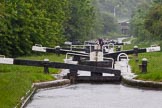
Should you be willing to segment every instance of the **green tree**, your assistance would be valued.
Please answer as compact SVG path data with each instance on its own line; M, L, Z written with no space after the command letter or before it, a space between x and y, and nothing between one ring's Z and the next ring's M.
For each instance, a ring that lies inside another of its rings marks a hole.
M146 18L144 25L145 25L146 30L147 30L152 34L152 38L158 39L162 39L162 31L161 33L162 27L162 5L160 4L155 4L150 10L147 15Z
M158 3L162 4L162 0L153 0L154 3Z
M43 1L35 0L10 0L0 3L4 5L4 12L5 12L0 19L0 28L1 26L0 35L0 53L8 56L12 56L15 57L15 56L31 54L31 46L37 43L48 46L54 46L63 43L64 37L63 38L64 28L65 22L66 22L69 16L67 16L69 7L68 0L61 0L63 1L57 0L47 0L49 1L41 0ZM2 13L3 11L0 10Z
M107 13L101 13L102 17L101 15L102 19L102 22L104 27L103 28L103 33L104 35L108 35L108 33L113 32L117 32L117 28L118 26L117 21L111 14Z
M94 14L93 7L91 5L91 1L89 0L70 0L70 10L71 8L70 19L68 20L68 24L66 28L65 29L65 34L70 41L83 40L89 39L91 34L91 31L93 27L94 18L95 12Z
M131 21L131 34L136 37L138 37L138 39L143 41L151 38L151 36L150 32L146 29L145 28L145 24L144 26L146 16L151 5L146 2L141 2L140 6L139 4L137 10L137 11L133 13Z
M49 1L43 0L5 0L0 2L1 7L0 12L0 54L3 54L7 56L11 56L14 57L23 55L27 55L31 54L31 49L32 45L36 44L42 44L43 46L47 46L54 47L54 46L62 44L65 40L65 39L76 40L82 40L89 39L91 34L93 31L95 15L93 8L91 4L91 0L78 0L80 1L72 0L47 0Z

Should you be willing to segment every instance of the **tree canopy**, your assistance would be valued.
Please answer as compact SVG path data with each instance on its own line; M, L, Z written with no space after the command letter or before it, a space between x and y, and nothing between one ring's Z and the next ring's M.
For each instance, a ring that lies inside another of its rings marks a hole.
M118 22L127 21L131 19L132 17L132 15L137 9L138 8L144 4L147 6L152 1L150 0L94 0L93 2L93 6L96 7L96 11L97 15L96 19L98 24L97 30L99 35L110 35L108 34L112 32L116 32L120 33L118 29Z
M82 41L90 39L103 35L108 35L109 33L118 32L118 21L122 19L128 19L132 18L131 23L132 27L132 34L137 36L143 38L150 36L154 34L155 37L162 37L160 33L161 27L161 0L40 0L1 0L0 3L1 8L0 9L0 54L5 55L10 57L14 57L32 54L31 49L32 45L37 44L41 44L44 46L54 47L54 46L63 44L65 40L74 41ZM156 5L149 10L151 1L154 1ZM155 34L155 30L159 30Z
M0 54L2 54L8 56L17 57L15 56L27 55L31 54L31 49L32 45L37 44L42 44L43 46L47 46L54 47L54 46L62 44L66 39L72 40L83 39L89 37L89 36L93 26L93 19L94 15L93 8L91 5L91 0L78 0L80 1L72 0L37 0L3 0L5 1L0 1L0 7L1 5L0 14Z
M162 31L161 33L162 25L162 4L161 6L162 1L160 0L153 0L153 2L149 4L145 4L141 5L133 16L131 21L132 27L132 34L137 37L138 37L138 39L142 41L147 40L147 41L149 40L150 41L162 39Z

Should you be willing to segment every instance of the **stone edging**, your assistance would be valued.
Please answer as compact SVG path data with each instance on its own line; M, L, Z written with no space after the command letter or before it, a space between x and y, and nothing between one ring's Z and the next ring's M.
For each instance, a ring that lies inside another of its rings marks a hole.
M136 87L148 88L153 89L162 89L162 82L149 81L137 80L133 78L130 78L126 76L122 76L122 81L125 85L126 84Z
M131 86L144 88L155 89L162 89L162 82L148 81L134 79L136 78L134 77L138 76L133 73L132 72L131 67L128 63L127 61L119 61L117 62L116 63L116 68L121 70L122 80L123 84L126 84Z
M40 89L52 87L56 87L65 85L69 85L70 84L70 80L68 79L62 79L58 80L50 81L47 82L33 83L33 85L32 85L30 90L27 92L25 96L21 98L21 102L14 107L16 108L23 108L28 104L31 99L31 98L38 89Z

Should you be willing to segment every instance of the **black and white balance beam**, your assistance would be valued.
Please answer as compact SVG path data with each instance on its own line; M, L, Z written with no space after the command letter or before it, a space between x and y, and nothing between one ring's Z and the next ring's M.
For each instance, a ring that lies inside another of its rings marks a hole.
M117 70L109 68L98 67L92 66L83 65L73 64L62 63L56 62L43 61L27 60L18 59L8 58L0 58L0 64L9 64L18 65L31 66L42 67L46 66L50 68L68 69L72 69L79 70L88 71L96 73L106 73L113 74L117 76L120 76L121 75L121 71L119 70Z
M63 49L65 48L51 48L39 46L33 46L32 49L34 51L43 52L52 53L56 53L57 55L57 53L61 54L65 54L69 53L73 54L71 53L78 54L81 56L85 57L89 57L89 54L87 53L75 51L71 50L67 48ZM80 49L80 51L83 51L83 49ZM79 50L79 49L78 48L78 50Z
M135 50L134 52L134 49L130 50L118 51L117 52L111 53L104 53L104 57L115 57L113 56L117 57L120 53L124 53L129 55L130 54L134 54ZM139 53L143 53L152 52L160 51L161 50L160 46L151 46L153 47L144 48L140 48L136 51Z

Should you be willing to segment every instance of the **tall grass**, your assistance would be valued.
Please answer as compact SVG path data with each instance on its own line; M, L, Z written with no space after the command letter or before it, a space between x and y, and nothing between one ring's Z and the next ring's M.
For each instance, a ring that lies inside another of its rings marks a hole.
M26 92L30 89L33 82L37 82L53 80L55 79L49 74L44 74L43 72L43 68L39 67L20 66L12 65L2 65L1 63L0 68L0 108L12 108L19 102L20 102L22 96L24 96ZM53 55L42 55L40 56L22 57L20 58L23 59L41 60L43 60L46 58L47 58L51 61L63 62L64 55L59 56ZM54 69L50 69L50 73L56 73L60 70Z

